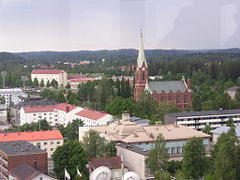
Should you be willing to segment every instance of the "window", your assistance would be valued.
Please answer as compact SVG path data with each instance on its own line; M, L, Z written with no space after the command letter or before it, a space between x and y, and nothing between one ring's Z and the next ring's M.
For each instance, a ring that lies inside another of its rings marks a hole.
M177 154L182 154L182 148L181 147L177 147Z
M41 178L40 176L39 180L43 180L42 176Z
M171 154L175 154L176 153L175 148L176 147L172 147L171 150Z
M180 103L180 95L177 95L176 102L176 103Z
M57 144L60 144L60 141L57 141Z
M165 96L162 96L161 98L161 102L165 102Z
M47 145L49 143L45 142L44 141L44 145Z
M184 103L187 103L188 101L188 99L187 95L184 95Z
M53 148L49 149L52 151L55 149Z
M33 114L33 116L36 116L36 114Z
M55 144L53 143L55 142L50 142L51 145Z
M171 100L172 102L172 98L171 94L168 98L169 103Z

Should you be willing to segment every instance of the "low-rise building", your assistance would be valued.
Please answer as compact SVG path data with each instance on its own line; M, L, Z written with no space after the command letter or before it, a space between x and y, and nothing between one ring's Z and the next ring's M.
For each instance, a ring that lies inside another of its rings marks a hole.
M231 128L228 126L224 126L217 128L213 130L211 130L212 135L212 139L214 145L215 144L220 136L221 136L221 134L229 132ZM237 125L235 128L236 137L240 140L240 125Z
M67 74L64 70L58 69L34 69L31 74L31 79L33 82L35 78L37 79L39 83L43 80L45 87L48 81L49 81L51 84L52 80L56 80L58 82L58 86L62 86L61 85L65 87L67 84Z
M57 148L58 147L63 145L63 141L64 139L62 135L59 130L50 130L48 131L42 131L24 132L5 133L0 133L0 142L22 141L27 141L33 144L39 148L46 151L48 154L48 158L52 158L51 157L53 153Z
M164 120L165 124L177 124L186 126L194 129L201 130L207 125L209 125L213 129L226 125L226 122L231 118L234 122L236 124L240 123L240 109L223 110L219 109L221 110L201 111L187 112L183 112L167 114L164 116Z
M9 107L18 103L22 101L21 98L22 97L27 97L27 94L23 92L20 88L15 88L11 89L0 89L0 97L3 97L4 99L4 105L8 106Z
M76 114L75 119L80 119L84 122L84 126L92 126L107 125L113 118L113 116L105 112L102 112L90 109L85 109L77 113Z
M14 168L23 163L25 163L34 168L44 173L48 172L47 154L48 153L43 150L32 144L26 141L13 141L9 142L0 142L0 165L1 163L0 170L0 179L3 180L8 180L9 176L9 172Z
M36 169L32 167L25 163L22 163L9 171L9 180L56 180L56 179L48 175L43 173L43 172Z
M127 172L127 169L123 167L123 165L120 157L118 156L109 157L107 156L103 156L105 157L97 158L93 158L88 161L88 164L91 172L98 168L99 167L103 166L107 167L111 170L112 174L112 180L120 180L124 173Z

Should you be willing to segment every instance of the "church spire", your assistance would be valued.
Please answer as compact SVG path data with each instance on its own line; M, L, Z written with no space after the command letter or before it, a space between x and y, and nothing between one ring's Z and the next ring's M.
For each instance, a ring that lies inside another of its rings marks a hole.
M142 66L144 63L147 68L146 57L145 59L144 48L143 43L142 28L140 31L140 39L141 43L140 41L140 46L138 55L137 62L138 67L142 67Z

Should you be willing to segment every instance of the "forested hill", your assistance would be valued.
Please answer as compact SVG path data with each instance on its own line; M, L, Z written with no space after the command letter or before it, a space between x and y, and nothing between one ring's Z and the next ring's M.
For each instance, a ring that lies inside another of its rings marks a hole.
M10 62L16 61L20 62L25 61L25 58L22 57L12 53L4 52L0 52L0 62L5 62L12 61Z
M70 51L66 52L56 51L48 51L30 52L16 53L14 54L22 57L26 59L36 60L49 61L61 60L68 61L90 60L98 61L97 60L107 59L111 59L111 60L115 59L120 60L129 60L129 61L133 60L135 61L138 51L139 50L133 49L122 49L118 50L110 50L88 51ZM174 55L179 55L197 53L240 53L240 49L236 48L234 49L230 49L208 50L163 50L159 49L155 50L147 50L145 51L147 58L156 57Z

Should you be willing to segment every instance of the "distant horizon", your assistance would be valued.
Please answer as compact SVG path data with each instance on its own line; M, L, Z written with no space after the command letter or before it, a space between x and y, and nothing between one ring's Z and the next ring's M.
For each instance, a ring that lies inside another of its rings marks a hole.
M72 52L89 51L110 51L127 50L134 50L138 51L138 49L136 48L123 48L119 49L98 49L94 50L93 48L93 50L89 49L77 50L41 50L25 51L0 51L0 53L5 53L3 52L15 54L20 53L30 53L47 52ZM146 51L157 50L174 51L174 50L179 51L207 51L211 50L209 51L220 50L227 50L236 49L240 50L240 48L236 47L237 48L224 48L208 49L161 49L163 48L159 49L158 48L154 49L143 49Z

